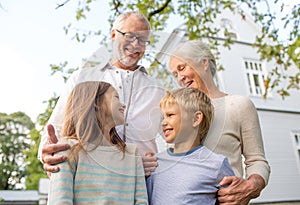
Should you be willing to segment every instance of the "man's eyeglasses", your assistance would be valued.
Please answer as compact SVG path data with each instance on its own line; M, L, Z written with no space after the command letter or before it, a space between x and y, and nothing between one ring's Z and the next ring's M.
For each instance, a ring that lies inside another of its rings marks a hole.
M120 30L116 29L115 29L118 33L122 34L125 40L129 42L135 42L133 41L138 40L139 45L144 46L149 44L151 42L148 39L148 38L142 36L138 36L132 33L121 32Z

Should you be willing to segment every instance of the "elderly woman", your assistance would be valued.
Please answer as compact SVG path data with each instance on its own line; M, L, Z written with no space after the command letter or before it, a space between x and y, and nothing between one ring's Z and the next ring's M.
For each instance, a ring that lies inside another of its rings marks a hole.
M259 196L261 191L267 184L270 172L270 168L264 154L264 149L257 111L249 98L242 96L230 95L220 91L214 82L213 78L216 72L216 64L215 59L207 45L199 41L188 41L180 44L171 52L169 66L179 85L183 87L191 87L199 89L206 93L212 100L214 107L214 117L212 125L204 143L208 148L217 153L225 155L228 158L236 176L230 176L226 177L221 181L220 185L226 187L219 190L218 195L219 204L237 204L242 205L247 204L251 199ZM244 157L244 169L242 163L242 157Z

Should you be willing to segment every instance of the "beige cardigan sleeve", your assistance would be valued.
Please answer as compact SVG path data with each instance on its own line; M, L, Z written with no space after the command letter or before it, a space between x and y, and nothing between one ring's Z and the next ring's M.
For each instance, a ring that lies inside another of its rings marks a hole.
M255 106L249 98L243 96L233 95L229 95L222 98L213 99L214 109L214 119L204 143L204 145L216 153L225 155L228 159L233 169L236 176L241 177L245 176L247 178L253 174L257 174L261 176L267 185L270 173L270 167L265 157L263 140L258 115ZM242 165L244 157L244 166Z
M240 125L242 149L242 154L245 159L244 164L245 162L245 173L247 178L253 174L257 174L264 178L265 184L267 184L269 179L270 171L270 167L265 157L263 141L260 124L257 111L254 105L251 100L245 97L240 97L239 100L240 101L238 110L239 110L238 114L238 119L240 119Z

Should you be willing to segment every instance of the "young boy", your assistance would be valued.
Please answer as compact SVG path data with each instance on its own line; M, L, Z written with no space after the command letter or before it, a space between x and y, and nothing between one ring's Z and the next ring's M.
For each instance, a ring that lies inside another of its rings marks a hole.
M208 131L212 120L213 114L211 101L202 91L192 88L182 88L169 93L168 91L159 104L162 111L164 119L162 123L163 132L167 143L172 143L174 147L157 154L159 167L147 178L147 184L149 203L154 205L165 204L199 204L212 205L216 204L217 194L219 187L219 182L226 176L230 176L234 175L226 157L214 153L201 144Z

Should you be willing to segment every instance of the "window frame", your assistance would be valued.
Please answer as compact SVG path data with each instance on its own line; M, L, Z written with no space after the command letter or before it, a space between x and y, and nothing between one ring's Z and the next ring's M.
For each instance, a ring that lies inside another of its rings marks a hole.
M292 132L291 130L291 135L293 143L294 149L295 151L294 152L296 156L296 161L299 173L300 173L300 130L293 130Z
M267 77L267 71L266 71L264 62L258 60L246 58L244 58L243 61L243 65L246 75L248 90L248 91L251 96L256 96L260 97L264 95L266 90L264 84L265 81ZM272 97L270 93L267 94L268 97Z

